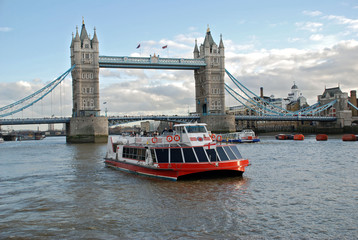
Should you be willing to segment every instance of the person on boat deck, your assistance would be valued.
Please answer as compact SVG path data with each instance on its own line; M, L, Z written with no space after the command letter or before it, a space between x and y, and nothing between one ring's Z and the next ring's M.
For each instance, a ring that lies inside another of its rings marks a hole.
M169 129L165 128L162 133L163 134L168 132L168 130Z

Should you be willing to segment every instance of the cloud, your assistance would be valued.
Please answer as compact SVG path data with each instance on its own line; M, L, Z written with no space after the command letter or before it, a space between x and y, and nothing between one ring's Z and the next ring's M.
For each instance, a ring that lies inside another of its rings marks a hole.
M321 34L314 34L310 36L310 40L315 41L319 41L323 39L325 37Z
M317 32L322 30L323 24L318 22L299 22L295 24L300 30L304 30L312 32Z
M353 30L356 31L358 30L358 19L350 19L343 16L329 15L330 16L325 16L324 18L329 20L333 20L337 22L339 24L346 25L348 28Z
M309 16L314 17L322 15L322 12L318 11L308 11L306 10L302 12L304 15L308 15Z
M0 27L0 32L9 32L13 30L12 28L8 27Z

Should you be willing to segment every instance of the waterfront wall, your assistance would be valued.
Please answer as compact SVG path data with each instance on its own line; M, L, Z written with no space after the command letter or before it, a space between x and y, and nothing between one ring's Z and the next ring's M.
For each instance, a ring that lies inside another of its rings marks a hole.
M329 127L314 126L306 125L300 125L296 126L292 125L291 126L285 125L275 125L277 126L272 126L256 128L254 129L256 133L307 133L316 134L320 133L327 134L346 134L344 133L358 134L358 125L354 126L346 126L341 128Z
M214 132L218 133L223 132L235 132L235 115L207 115L205 116L201 116L200 118L200 122L208 124L207 125L208 130Z

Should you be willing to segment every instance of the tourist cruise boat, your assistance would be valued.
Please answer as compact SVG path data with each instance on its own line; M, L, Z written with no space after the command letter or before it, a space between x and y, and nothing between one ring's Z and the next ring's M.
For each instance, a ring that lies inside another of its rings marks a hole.
M174 130L167 135L151 137L133 137L109 136L105 161L106 166L121 170L151 176L172 180L176 180L188 177L217 176L241 176L249 164L248 160L243 158L236 145L227 144L221 145L213 141L206 128L206 124L195 123L193 124L179 124L174 126Z
M223 142L242 143L247 143L260 142L260 139L256 136L254 131L250 129L244 129L243 131L239 132L230 133L224 134L222 136L222 140Z

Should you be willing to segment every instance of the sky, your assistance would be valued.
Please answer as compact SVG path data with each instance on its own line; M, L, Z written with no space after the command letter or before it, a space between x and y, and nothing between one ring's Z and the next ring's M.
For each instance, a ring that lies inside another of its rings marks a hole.
M264 95L286 98L295 82L310 105L317 102L317 96L323 93L324 89L339 86L345 92L357 90L358 62L358 1L346 0L290 0L215 1L133 0L124 1L62 0L31 1L27 0L0 0L0 107L10 104L35 92L70 68L70 44L77 25L81 29L83 17L88 32L92 37L95 27L99 43L100 55L113 56L138 56L147 57L154 54L164 57L193 58L195 40L202 45L208 25L215 42L219 44L221 33L225 49L225 65L227 70L249 89L258 94L261 86L264 90ZM184 114L195 111L194 72L186 70L156 70L100 69L100 94L102 114L106 108L109 115L121 115ZM70 75L56 90L35 106L13 117L70 116L72 107L72 84ZM226 95L226 106L240 105L233 98ZM230 80L227 76L224 81L231 85ZM168 45L168 49L162 49L163 45Z

